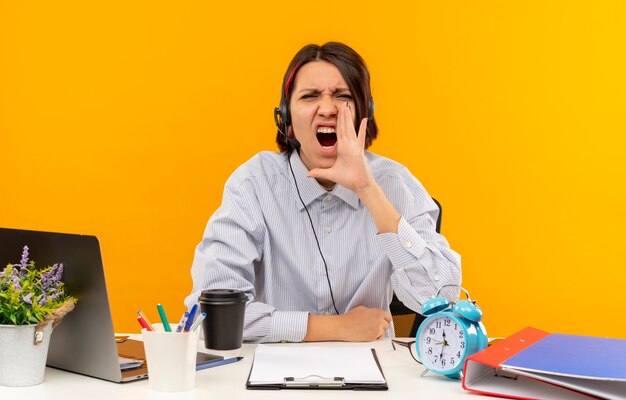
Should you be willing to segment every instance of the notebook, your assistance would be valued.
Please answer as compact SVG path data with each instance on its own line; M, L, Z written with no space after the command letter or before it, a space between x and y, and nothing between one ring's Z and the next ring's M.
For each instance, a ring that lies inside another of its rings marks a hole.
M48 366L114 382L125 382L147 378L147 369L145 361L140 367L122 370L119 357L141 360L145 360L142 342L128 339L116 344L107 291L99 241L96 236L56 233L0 228L0 257L1 269L9 263L19 263L24 245L29 247L30 259L34 261L36 266L43 267L57 263L64 263L63 279L67 292L78 299L76 306L54 330L51 339L47 361Z

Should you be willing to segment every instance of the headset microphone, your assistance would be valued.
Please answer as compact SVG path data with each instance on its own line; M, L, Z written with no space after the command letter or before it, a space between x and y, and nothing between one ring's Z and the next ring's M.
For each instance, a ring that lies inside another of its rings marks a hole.
M288 141L288 145L293 149L298 152L300 149L301 145L299 141L297 139L293 138L288 138L287 141Z

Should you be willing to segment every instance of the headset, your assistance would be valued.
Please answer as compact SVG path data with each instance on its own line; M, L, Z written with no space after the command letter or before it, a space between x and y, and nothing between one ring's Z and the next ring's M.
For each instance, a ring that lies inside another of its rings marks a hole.
M290 159L291 149L299 152L301 144L296 138L290 138L287 133L287 127L291 125L291 118L287 102L287 98L289 87L295 75L296 71L300 68L301 64L298 64L292 71L284 83L281 89L281 98L279 106L274 109L274 121L279 131L285 138L287 146L287 150L286 154L291 172L294 181L298 196L307 214L310 224L317 246L318 251L323 262L330 294L334 310L338 316L340 313L336 305L328 271L328 267L319 242L309 211L301 196L300 192ZM374 102L370 95L368 99L368 121L373 120L374 106Z

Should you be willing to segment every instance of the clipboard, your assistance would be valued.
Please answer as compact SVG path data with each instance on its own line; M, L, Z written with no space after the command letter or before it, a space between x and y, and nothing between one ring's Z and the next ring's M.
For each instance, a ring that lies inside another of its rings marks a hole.
M388 386L374 348L301 347L289 345L258 345L245 387L250 390L310 389L317 390L388 390Z

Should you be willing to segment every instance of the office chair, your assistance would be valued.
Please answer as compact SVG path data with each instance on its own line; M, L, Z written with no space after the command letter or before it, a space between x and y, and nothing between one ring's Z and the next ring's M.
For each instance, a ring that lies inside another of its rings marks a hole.
M396 296L394 292L392 301L390 304L390 311L392 315L396 337L415 337L420 324L425 318L423 315L419 314L405 306ZM436 230L439 234L441 230L442 209L441 205L434 197L433 200L439 209L438 217L436 223Z

